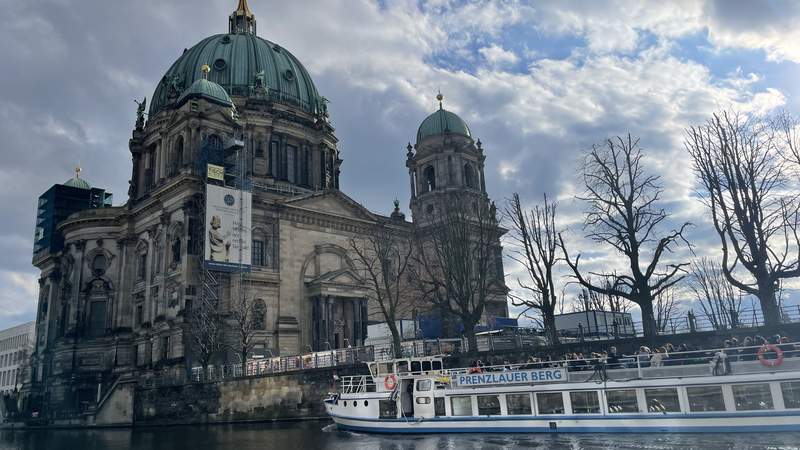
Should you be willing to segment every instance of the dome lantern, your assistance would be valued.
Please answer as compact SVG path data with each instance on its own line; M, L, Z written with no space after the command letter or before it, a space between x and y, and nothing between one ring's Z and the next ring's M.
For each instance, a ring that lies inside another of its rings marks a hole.
M229 34L248 33L255 35L256 33L256 20L254 15L247 4L247 0L239 0L237 8L229 17Z

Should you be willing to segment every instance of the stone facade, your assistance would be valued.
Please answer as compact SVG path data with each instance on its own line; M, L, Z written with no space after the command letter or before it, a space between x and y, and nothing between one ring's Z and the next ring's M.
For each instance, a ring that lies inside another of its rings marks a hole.
M369 293L347 250L351 239L380 221L388 223L399 233L410 233L416 225L396 213L389 217L371 212L339 190L341 157L323 98L317 96L306 71L286 50L254 36L255 18L249 12L232 14L230 34L213 37L218 46L235 46L244 36L283 58L287 68L276 79L267 72L242 73L241 64L220 59L203 68L204 81L180 92L188 76L172 73L197 51L189 49L155 90L158 103L145 122L142 104L130 143L132 167L128 200L123 206L80 211L58 225L66 244L63 251L35 253L33 262L41 271L35 347L28 376L28 408L78 412L93 408L120 379L137 380L157 372L181 373L198 364L191 347L188 314L201 295L208 276L203 264L203 198L208 154L224 154L233 139L243 142L236 166L252 191L253 270L244 274L214 273L222 312L230 311L232 299L238 291L259 305L254 353L297 354L312 349L362 345L368 321L379 321L378 309L369 303ZM412 179L419 180L426 160L446 161L457 155L459 168L469 163L476 169L469 183L458 177L439 182L450 191L467 191L486 202L482 149L468 136L451 137L445 132L426 139L419 153L419 176L413 155L409 157ZM503 285L487 309L487 317L508 315ZM423 196L419 182L411 189L414 214L435 191ZM217 355L216 363L236 362L235 352L225 350ZM227 99L216 94L222 91L213 79L230 92Z

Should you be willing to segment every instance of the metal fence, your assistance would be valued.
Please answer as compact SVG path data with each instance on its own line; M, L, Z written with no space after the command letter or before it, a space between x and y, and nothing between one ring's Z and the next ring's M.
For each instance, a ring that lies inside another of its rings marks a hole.
M237 378L258 376L290 372L355 364L374 360L374 348L369 346L329 350L296 355L259 358L250 359L245 364L237 363L222 365L211 365L205 370L201 367L192 367L190 381L195 382L211 382Z

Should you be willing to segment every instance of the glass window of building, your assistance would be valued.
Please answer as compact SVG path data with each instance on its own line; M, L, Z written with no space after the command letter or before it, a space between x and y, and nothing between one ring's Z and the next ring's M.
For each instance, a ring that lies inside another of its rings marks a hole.
M538 414L564 414L563 394L559 392L553 393L536 393Z
M677 389L673 388L653 388L651 389L645 389L645 394L647 406L647 410L654 413L675 412L680 412L680 406Z
M481 395L477 396L478 410L479 415L500 415L501 410L500 407L499 396L495 395Z
M687 387L687 393L690 412L697 412L725 411L725 405L721 386L698 386L694 387Z
M521 394L507 394L506 397L507 413L510 415L528 415L532 414L530 394L526 393Z
M800 381L781 382L781 389L783 397L785 408L789 409L793 409L800 408Z
M461 396L459 397L451 397L451 411L453 416L472 416L472 408L471 397L467 396Z
M760 410L770 410L774 408L771 394L769 384L765 383L757 384L733 385L732 388L735 406L737 411Z
M599 414L600 410L599 399L597 391L581 391L577 392L570 392L570 396L572 408L572 412L575 414Z
M634 413L639 412L638 401L636 391L635 389L628 389L624 390L615 390L607 391L606 395L609 413Z
M252 265L262 267L265 265L264 256L264 242L261 240L252 240L252 249L251 254Z

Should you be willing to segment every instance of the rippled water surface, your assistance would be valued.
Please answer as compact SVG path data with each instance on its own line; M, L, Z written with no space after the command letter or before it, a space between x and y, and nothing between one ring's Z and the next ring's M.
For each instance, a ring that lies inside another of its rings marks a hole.
M372 435L339 431L328 422L311 422L164 427L125 429L0 431L0 449L71 450L185 449L198 450L223 449L239 450L297 449L451 449L455 450L478 449L531 448L538 449L651 449L692 449L705 450L728 449L800 449L800 433L692 434L587 434L580 435L490 434L457 434L410 436L404 435Z

